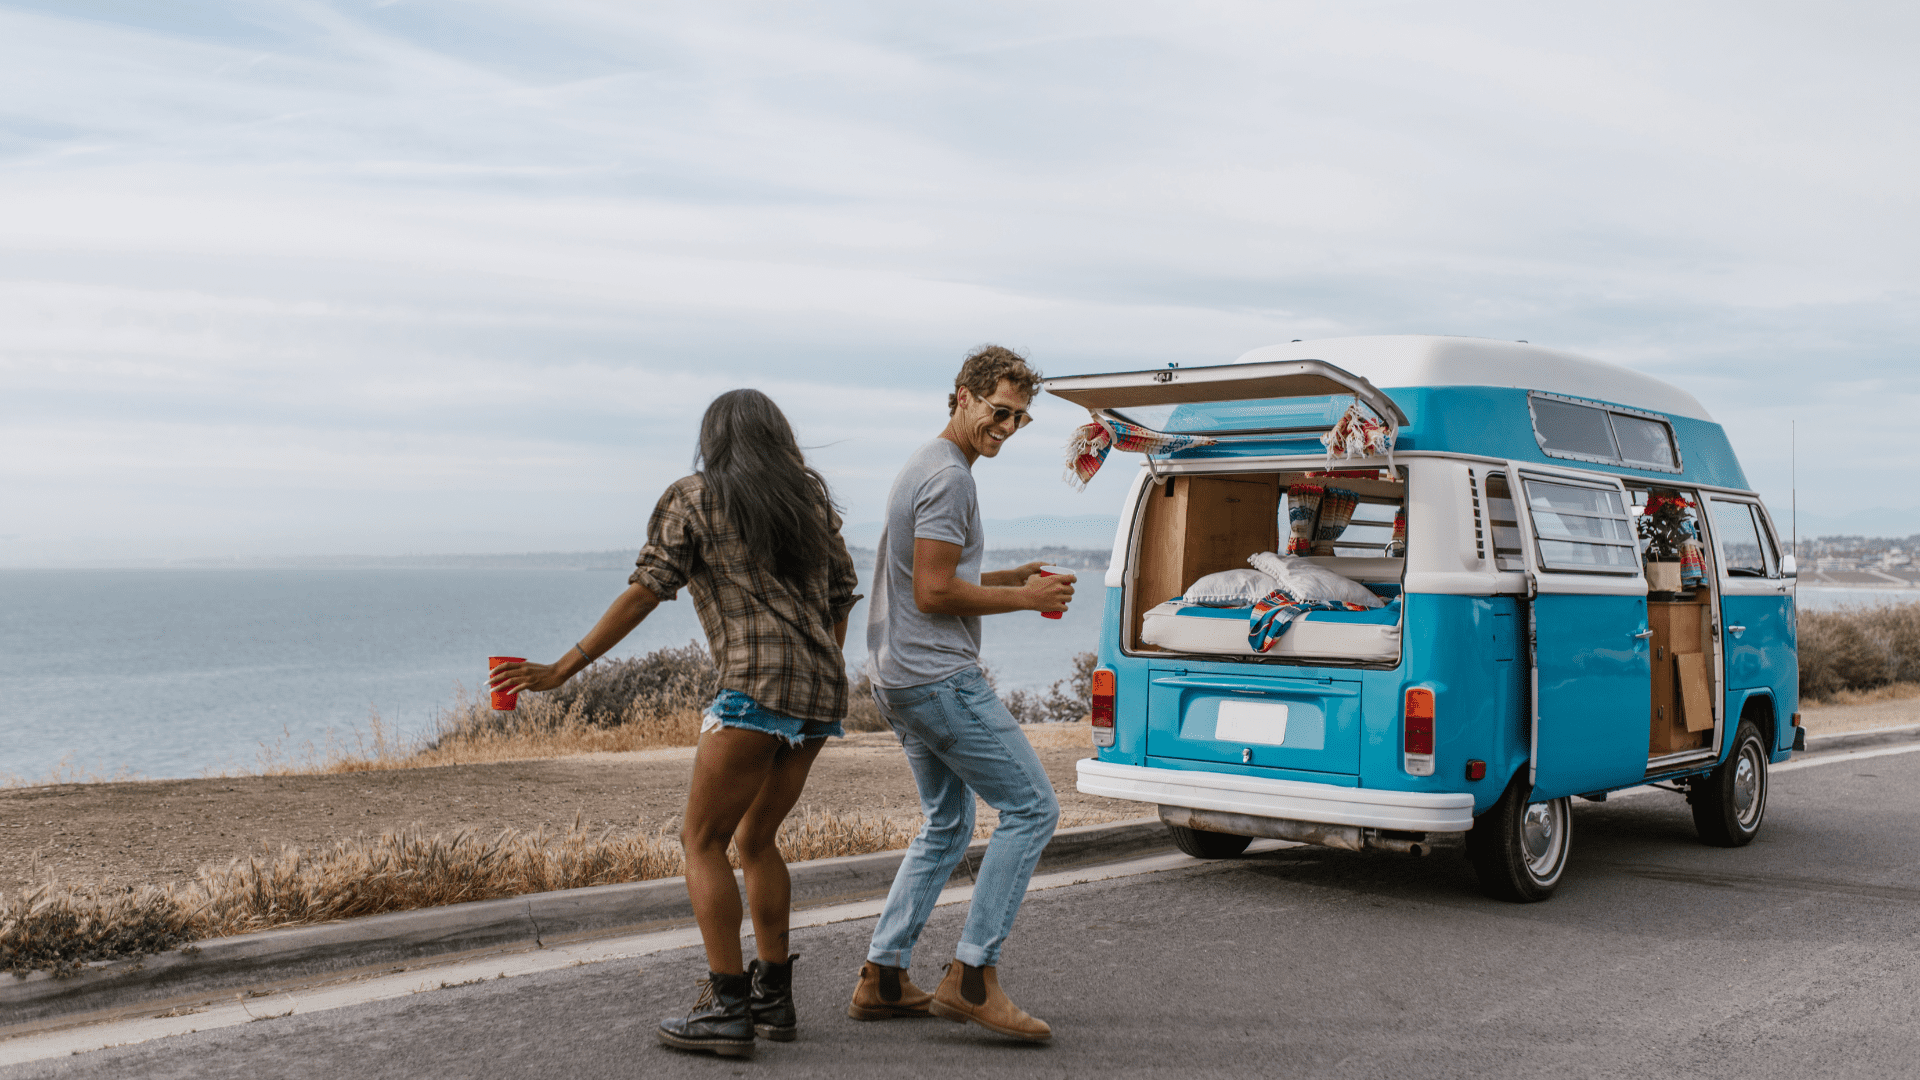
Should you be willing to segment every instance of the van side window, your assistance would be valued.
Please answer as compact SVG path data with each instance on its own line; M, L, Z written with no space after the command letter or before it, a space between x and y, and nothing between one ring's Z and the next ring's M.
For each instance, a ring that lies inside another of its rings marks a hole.
M1523 477L1526 500L1543 570L1636 574L1640 563L1634 529L1621 493L1616 489Z
M1501 570L1525 570L1525 565L1516 507L1512 498L1507 478L1503 473L1493 472L1484 476L1488 525L1490 529L1497 568Z
M1538 445L1550 456L1587 461L1624 464L1663 471L1680 471L1671 425L1661 418L1571 401L1536 393L1529 398Z
M1715 499L1712 503L1714 524L1725 560L1726 573L1730 576L1755 577L1777 577L1777 562L1754 517L1755 508L1749 504Z
M1597 408L1537 397L1532 401L1536 430L1544 450L1591 460L1618 461L1619 457L1605 411Z

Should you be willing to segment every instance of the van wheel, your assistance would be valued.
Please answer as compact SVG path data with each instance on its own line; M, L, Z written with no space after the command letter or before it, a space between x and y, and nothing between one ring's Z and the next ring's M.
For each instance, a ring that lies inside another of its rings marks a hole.
M1571 809L1569 797L1531 804L1526 800L1529 790L1523 775L1517 774L1494 806L1475 819L1474 826L1466 835L1467 851L1485 893L1496 899L1520 903L1547 900L1558 886L1567 863L1570 846Z
M1251 837L1220 833L1169 824L1168 828L1178 849L1191 857L1202 859L1217 859L1230 858L1240 855L1251 842Z
M1725 847L1745 846L1755 837L1763 820L1767 802L1769 757L1758 728L1750 721L1742 720L1737 729L1733 749L1726 759L1710 773L1692 782L1688 796L1699 837L1707 844Z

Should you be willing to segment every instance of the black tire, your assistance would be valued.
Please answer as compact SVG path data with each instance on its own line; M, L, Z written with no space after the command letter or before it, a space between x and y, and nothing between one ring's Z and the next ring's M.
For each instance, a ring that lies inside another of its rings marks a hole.
M1182 826L1169 824L1168 828L1177 847L1184 853L1192 857L1202 859L1219 859L1230 858L1240 855L1251 842L1251 837L1206 831Z
M1768 771L1769 755L1758 728L1752 721L1742 720L1737 728L1733 746L1726 759L1709 774L1693 781L1688 796L1700 840L1710 845L1725 847L1744 846L1752 841L1764 819L1769 784Z
M1515 903L1539 902L1551 897L1562 879L1571 848L1571 800L1565 797L1540 803L1528 803L1529 788L1524 771L1515 776L1494 806L1477 818L1466 836L1467 853L1485 893L1492 898Z

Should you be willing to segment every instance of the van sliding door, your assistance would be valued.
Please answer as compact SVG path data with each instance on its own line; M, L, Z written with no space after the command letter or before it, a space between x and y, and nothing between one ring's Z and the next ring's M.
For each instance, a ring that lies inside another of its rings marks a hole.
M1533 787L1530 802L1604 791L1639 783L1647 761L1647 711L1651 693L1647 591L1626 494L1618 481L1597 476L1578 479L1516 471L1512 478L1528 546L1527 561L1538 586L1533 608L1537 684L1532 725Z
M1750 689L1772 689L1776 711L1776 741L1791 742L1791 728L1779 714L1779 702L1797 700L1798 668L1792 610L1791 580L1783 576L1780 557L1758 502L1715 495L1711 500L1711 522L1718 553L1726 696ZM1738 715L1724 713L1729 738Z

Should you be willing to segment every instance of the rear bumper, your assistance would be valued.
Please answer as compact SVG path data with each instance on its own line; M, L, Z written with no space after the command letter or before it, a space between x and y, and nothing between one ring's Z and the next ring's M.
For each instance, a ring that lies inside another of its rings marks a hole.
M1134 766L1084 759L1077 762L1077 788L1083 793L1152 804L1210 810L1268 818L1419 832L1464 832L1472 828L1474 799L1469 793L1414 793L1344 787L1242 775Z

